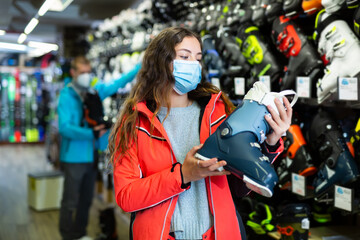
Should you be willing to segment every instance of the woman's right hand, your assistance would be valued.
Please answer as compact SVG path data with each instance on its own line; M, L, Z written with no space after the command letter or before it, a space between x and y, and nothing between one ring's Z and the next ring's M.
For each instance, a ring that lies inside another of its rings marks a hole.
M182 165L182 172L183 176L184 184L186 184L190 182L199 180L206 177L211 176L229 175L232 174L228 171L224 170L220 172L217 169L226 165L227 163L223 160L218 162L216 157L209 160L204 161L199 159L194 156L199 149L204 145L202 144L192 148L187 154L184 161Z

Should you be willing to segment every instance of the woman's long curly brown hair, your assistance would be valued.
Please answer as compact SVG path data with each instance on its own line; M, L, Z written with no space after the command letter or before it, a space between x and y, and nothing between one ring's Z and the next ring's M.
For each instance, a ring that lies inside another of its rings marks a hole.
M159 33L150 43L145 52L142 62L141 69L138 74L136 83L124 103L118 118L112 129L109 139L110 160L114 166L117 160L121 158L131 146L132 143L136 143L137 138L135 129L138 118L138 113L136 104L142 101L152 101L155 107L154 116L158 113L162 103L166 103L166 107L170 110L170 101L169 94L172 90L175 80L172 72L171 63L176 58L175 46L180 43L186 37L195 37L199 42L202 49L202 44L200 36L193 32L185 28L179 27L170 27ZM218 93L220 90L208 82L207 82L203 75L201 82L196 89L188 93L188 97L193 100L197 99L204 96L208 96L212 93ZM228 114L233 110L234 106L224 93L221 97L225 104L227 113Z

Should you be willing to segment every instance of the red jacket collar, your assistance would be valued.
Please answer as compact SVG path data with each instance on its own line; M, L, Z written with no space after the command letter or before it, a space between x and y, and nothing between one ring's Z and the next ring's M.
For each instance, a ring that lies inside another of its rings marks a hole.
M146 104L146 102L145 100L140 102L136 105L138 112L143 114L149 118L151 120L154 114L151 110L150 111ZM206 105L206 108L210 107L211 108L212 108L216 101L220 101L221 93L220 91L219 93L215 94L211 94L211 98L210 99Z

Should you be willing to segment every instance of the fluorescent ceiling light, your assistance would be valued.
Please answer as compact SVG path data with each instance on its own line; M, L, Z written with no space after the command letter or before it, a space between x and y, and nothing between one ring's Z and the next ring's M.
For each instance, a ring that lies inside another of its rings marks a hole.
M64 11L67 6L70 5L71 2L73 2L73 0L53 0L51 7L48 9L51 11Z
M36 26L39 22L39 20L35 18L32 18L28 24L25 28L24 33L27 34L31 33Z
M27 46L20 44L8 43L4 42L0 42L0 49L13 50L21 51L25 51L27 50Z
M43 16L49 9L52 4L53 4L54 0L46 0L42 5L39 10L38 13L39 16Z
M20 35L17 41L20 45L21 44L26 40L27 36L27 35L23 33L21 34Z
M29 50L27 54L28 57L39 57L44 55L48 53L50 51L46 51L39 49L31 49L33 50Z
M0 35L5 35L6 33L6 31L4 30L0 30Z
M57 44L45 43L41 42L29 41L28 44L29 47L40 49L47 51L56 51L58 50L58 46Z

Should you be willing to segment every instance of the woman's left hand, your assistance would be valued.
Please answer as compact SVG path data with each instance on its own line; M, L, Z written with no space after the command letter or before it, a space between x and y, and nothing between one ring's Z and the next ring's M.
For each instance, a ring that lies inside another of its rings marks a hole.
M279 99L275 98L275 100L274 101L280 115L278 115L274 109L269 105L267 107L271 115L271 117L267 115L265 117L266 121L268 122L270 126L273 130L272 133L268 134L266 140L267 144L271 145L275 145L279 140L284 133L288 130L291 124L292 114L292 108L287 98L283 97L284 106Z

